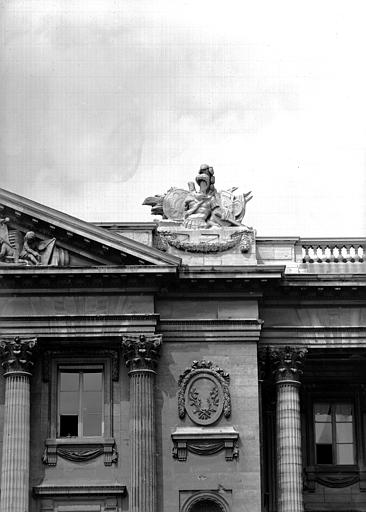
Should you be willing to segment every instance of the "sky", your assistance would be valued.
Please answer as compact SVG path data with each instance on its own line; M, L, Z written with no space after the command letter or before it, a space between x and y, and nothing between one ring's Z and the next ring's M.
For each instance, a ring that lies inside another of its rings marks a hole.
M366 7L363 1L233 0L2 0L0 15L0 187L83 219L98 222L152 221L149 207L141 205L145 197L166 192L172 186L187 188L187 181L193 181L201 164L214 166L217 190L238 186L238 192L252 191L254 198L248 205L244 223L255 228L259 236L366 237L366 33L364 26Z

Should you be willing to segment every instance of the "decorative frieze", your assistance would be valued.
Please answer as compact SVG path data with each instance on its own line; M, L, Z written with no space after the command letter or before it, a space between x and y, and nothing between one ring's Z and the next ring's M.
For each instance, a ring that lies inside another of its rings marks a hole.
M231 416L231 400L229 387L230 381L230 375L210 361L201 360L203 361L193 361L192 366L186 369L180 377L178 383L179 388L178 395L178 414L182 420L187 413L193 422L202 425L210 425L216 422L220 418L222 414L227 418Z
M157 365L162 339L162 335L146 335L143 334L139 335L130 335L122 337L122 346L123 354L125 359L126 365L130 371L147 370L154 371Z

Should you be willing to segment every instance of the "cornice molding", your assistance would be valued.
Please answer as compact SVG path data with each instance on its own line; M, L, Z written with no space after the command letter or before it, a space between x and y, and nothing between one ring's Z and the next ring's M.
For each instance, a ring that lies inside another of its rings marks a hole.
M258 342L263 322L261 319L160 319L158 325L158 329L164 336L164 342L202 342L202 340L216 342L224 341L237 342Z
M322 348L326 347L339 348L366 348L366 326L282 326L268 327L264 326L261 333L260 345L274 344L280 346L289 344L298 346L305 345L314 348Z
M77 337L102 338L109 338L136 332L140 334L154 332L159 318L158 314L86 315L51 315L19 316L4 316L0 318L0 323L1 331L4 336L20 335L24 336L37 335L39 342L43 338L49 338L57 335L57 338L73 338Z
M95 496L122 496L126 495L126 486L117 484L94 485L93 484L82 486L67 485L59 486L41 485L33 487L33 494L37 497L47 497L52 498L62 496L80 496L84 497L92 495Z

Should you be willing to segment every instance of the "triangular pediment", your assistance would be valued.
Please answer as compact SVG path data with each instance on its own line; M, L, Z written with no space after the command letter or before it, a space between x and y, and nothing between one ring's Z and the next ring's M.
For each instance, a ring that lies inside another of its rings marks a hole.
M0 188L0 241L1 245L0 264L20 264L31 265L35 264L65 266L136 265L170 265L175 266L180 263L180 259L165 253L119 234L114 233L97 226L38 203Z

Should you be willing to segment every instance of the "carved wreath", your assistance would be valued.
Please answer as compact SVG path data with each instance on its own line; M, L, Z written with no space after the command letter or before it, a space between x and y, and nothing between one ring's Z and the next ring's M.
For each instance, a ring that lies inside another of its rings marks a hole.
M222 402L222 412L227 419L231 414L231 400L229 388L230 378L229 374L211 362L212 361L193 361L192 366L186 369L180 377L178 383L179 388L178 395L178 413L180 418L183 419L187 412L187 405L193 414L189 414L192 420L201 424L208 424L215 421L220 415L220 402ZM198 377L207 378L212 381L213 385L208 395L205 399L201 396L196 386L192 385L189 389L188 386L194 378L193 384L197 383ZM188 394L186 392L188 387Z
M212 414L216 413L219 406L219 390L217 386L214 386L211 391L206 401L207 403L207 407L202 407L202 400L195 386L190 389L188 394L190 403L193 409L193 413L197 415L200 420L207 420L211 418Z

